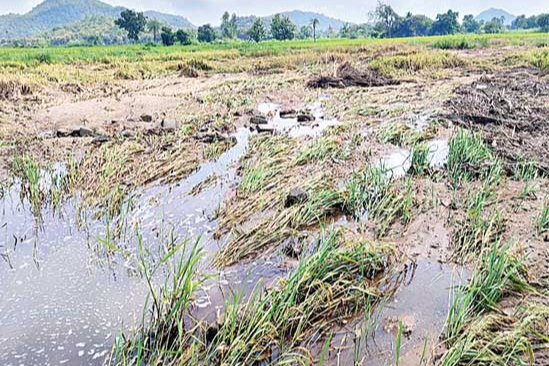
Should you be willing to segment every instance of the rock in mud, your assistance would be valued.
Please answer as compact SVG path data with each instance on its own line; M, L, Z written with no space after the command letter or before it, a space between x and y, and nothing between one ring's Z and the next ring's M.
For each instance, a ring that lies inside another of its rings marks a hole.
M287 109L289 110L284 110L280 111L280 118L285 119L292 119L297 118L298 113L296 110L292 109Z
M135 136L135 133L133 131L126 129L121 132L121 136L125 138L131 138Z
M264 125L268 124L268 120L267 117L260 115L255 115L251 117L250 122L251 124Z
M223 134L217 131L213 131L215 132L202 132L195 135L195 139L205 143L213 143L225 141L230 141L228 142L235 143L236 141L236 137Z
M151 115L147 114L143 114L142 116L141 114L140 120L143 122L147 123L151 123L153 121L153 117Z
M255 126L256 131L259 133L274 133L275 129L273 126L269 126L265 124L259 124Z
M94 135L94 134L93 130L85 126L79 126L71 129L65 128L61 128L57 129L56 134L57 137L90 137Z
M79 137L90 137L94 135L94 131L88 127L82 126L78 128L77 133Z
M298 113L297 120L300 123L311 122L315 120L315 118L311 113L307 112L303 112L299 114Z
M308 194L303 188L299 187L291 190L287 196L285 202L285 207L290 207L299 204L305 203L308 199Z
M162 130L167 131L174 131L180 127L180 122L174 119L163 119L160 126Z
M400 82L396 80L388 78L382 75L378 71L371 69L367 69L364 71L360 71L353 67L348 61L339 66L335 76L320 76L309 81L307 85L311 88L336 88L359 87L374 87L400 84Z
M98 135L100 136L96 136L92 141L92 143L97 144L102 144L107 142L111 140L110 139L108 136L104 135Z

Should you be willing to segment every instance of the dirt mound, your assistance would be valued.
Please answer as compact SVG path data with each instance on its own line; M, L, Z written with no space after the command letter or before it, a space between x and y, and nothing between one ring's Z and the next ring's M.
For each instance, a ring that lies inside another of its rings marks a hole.
M0 100L12 100L20 98L21 96L32 95L33 89L30 85L22 83L18 81L10 80L0 80Z
M449 117L452 121L473 130L482 131L486 140L491 144L496 152L505 159L509 169L517 162L524 160L536 162L538 168L549 174L549 82L525 71L512 71L484 77L472 84L459 87L456 91L456 96L447 103L453 112Z
M386 77L374 70L368 69L364 71L360 71L353 67L350 63L347 62L340 65L336 72L336 76L320 76L309 81L308 86L312 88L335 88L358 87L372 87L401 84L400 82Z

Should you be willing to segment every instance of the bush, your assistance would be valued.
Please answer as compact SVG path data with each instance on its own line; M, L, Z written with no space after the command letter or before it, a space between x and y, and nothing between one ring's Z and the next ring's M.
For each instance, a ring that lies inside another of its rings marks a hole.
M175 42L175 36L172 29L168 27L163 27L162 30L161 36L162 42L165 46L172 46Z

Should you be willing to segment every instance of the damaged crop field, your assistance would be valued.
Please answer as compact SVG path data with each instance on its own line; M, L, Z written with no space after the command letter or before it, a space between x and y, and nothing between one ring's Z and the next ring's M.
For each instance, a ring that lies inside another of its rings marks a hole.
M139 365L549 365L549 80L547 34L516 33L465 37L468 47L453 47L455 36L380 40L330 40L163 47L133 46L0 50L0 364Z

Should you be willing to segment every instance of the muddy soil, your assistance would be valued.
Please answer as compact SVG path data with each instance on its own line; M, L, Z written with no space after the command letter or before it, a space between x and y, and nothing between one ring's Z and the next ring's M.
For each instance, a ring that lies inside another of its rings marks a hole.
M309 81L308 86L312 88L336 88L359 87L375 87L400 84L399 80L395 80L385 77L375 70L370 69L366 69L363 71L359 71L348 62L346 62L340 65L333 76L320 76Z
M486 139L497 153L505 159L509 168L521 161L534 162L544 173L549 173L549 103L549 82L546 78L542 78L532 69L518 69L498 72L492 75L484 76L471 84L459 87L456 91L456 95L447 103L453 112L450 117L453 121L474 130L481 131Z
M200 270L213 276L197 290L191 314L212 324L232 294L242 290L248 296L255 288L277 288L280 280L296 269L300 260L312 251L322 229L342 229L358 240L392 244L403 257L400 265L409 269L407 278L376 312L378 322L372 325L359 316L337 322L325 364L388 364L394 362L395 338L401 323L405 326L401 364L433 364L431 356L439 341L455 285L465 282L475 264L457 265L453 260L452 234L457 228L454 218L466 212L465 202L469 194L479 189L478 181L451 190L446 175L449 139L455 131L455 124L483 132L495 152L504 157L510 169L520 159L534 160L542 170L548 169L548 83L530 69L487 72L485 68L438 70L434 75L411 74L404 84L367 69L365 63L331 63L320 70L322 76L337 68L335 75L318 77L319 69L308 69L273 75L271 71L264 74L207 75L207 73L119 83L115 92L89 96L77 87L5 94L10 98L19 98L15 120L24 130L9 133L10 146L0 145L1 169L14 185L0 186L0 363L101 365L121 328L127 332L139 322L148 286L137 273L136 259L144 248L154 266L173 246L175 241L200 237L205 254ZM388 178L399 187L410 187L410 220L392 220L386 235L380 238L368 213L356 218L343 212L340 205L323 213L314 224L296 228L243 259L226 261L232 265L213 266L212 261L231 240L248 230L252 235L263 230L263 221L279 227L269 220L310 199L303 188L309 179L316 178L332 189L344 189L346 181L369 166L388 166ZM536 278L544 278L549 267L548 247L533 226L545 201L549 184L543 176L534 182L536 191L521 197L525 184L505 176L491 204L508 216L504 240L520 239L519 247ZM9 161L14 154L33 154L41 160L67 164L66 155L76 156L83 179L58 212L45 204L39 221L18 176L12 177ZM383 127L397 123L407 125L407 132L420 135L428 149L425 175L414 175L411 168L413 147L401 142L382 142ZM113 221L81 206L82 200L106 189L123 190L123 213ZM247 165L267 161L275 154L278 160L268 169L256 169L260 186L256 191L245 186ZM499 49L464 51L457 54L485 61L508 53ZM38 136L46 131L79 130L82 126L93 131L93 136ZM125 224L112 242L122 250L113 252L105 243L114 224ZM319 359L327 335L318 335L311 350L313 359ZM255 144L258 141L274 144L270 154L261 155ZM126 156L112 175L108 158ZM176 119L175 128L146 133ZM21 99L42 93L43 104ZM307 111L307 119L283 111ZM357 345L356 339L368 333L368 341ZM307 159L297 159L310 147ZM135 231L139 227L141 249ZM162 283L162 267L156 280Z

